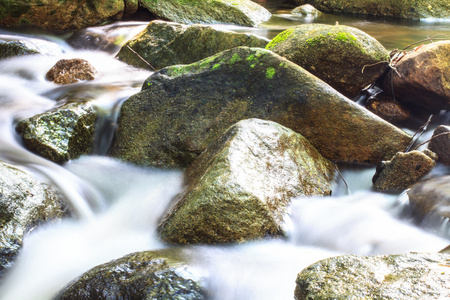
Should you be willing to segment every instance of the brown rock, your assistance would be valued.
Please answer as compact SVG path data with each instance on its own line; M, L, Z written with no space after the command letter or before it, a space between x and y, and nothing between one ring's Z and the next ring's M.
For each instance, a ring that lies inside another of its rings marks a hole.
M396 101L394 98L389 96L382 92L369 98L365 106L369 110L385 120L392 122L401 122L406 120L411 117L411 113L409 109L405 105L400 102Z
M47 72L46 77L47 80L55 82L57 84L64 84L75 83L81 80L94 80L96 71L86 60L75 58L77 59L61 59Z
M416 50L410 52L395 65L396 71L389 72L384 82L384 89L386 93L390 94L394 93L397 100L404 102L411 102L430 110L450 109L450 69L450 41L441 41L422 46Z
M440 125L434 132L432 138L427 148L434 152L438 155L438 161L443 164L450 165L450 151L449 153L450 145L450 126Z

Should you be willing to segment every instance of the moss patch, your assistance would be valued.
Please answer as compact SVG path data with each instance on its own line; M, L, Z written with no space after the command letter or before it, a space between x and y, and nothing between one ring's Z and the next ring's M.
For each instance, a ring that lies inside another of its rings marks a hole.
M271 67L268 67L266 70L266 71L265 75L267 79L272 79L276 72L275 68Z
M291 36L294 31L294 28L290 28L282 32L274 38L272 40L266 47L267 50L271 50L278 44L285 41L290 36Z

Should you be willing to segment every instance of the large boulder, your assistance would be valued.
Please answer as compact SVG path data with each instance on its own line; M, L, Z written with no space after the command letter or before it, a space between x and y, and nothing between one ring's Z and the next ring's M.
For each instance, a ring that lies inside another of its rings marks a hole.
M60 220L66 213L66 208L63 203L64 199L61 194L45 182L39 180L29 173L0 161L0 269L0 277L5 269L11 264L21 248L25 235L38 226L44 223Z
M402 0L348 0L344 1L340 0L293 0L294 3L299 4L303 4L307 3L311 4L318 9L324 12L345 13L361 14L379 16L388 16L400 18L422 19L429 18L450 18L450 2L443 0L429 0L425 1L421 0L410 0L406 1Z
M407 253L409 254L366 256L347 255L329 258L318 262L308 267L299 273L296 281L295 300L374 299L404 300L409 299L446 299L450 297L450 290L447 285L450 280L449 261L449 256L445 254L423 253Z
M152 68L159 69L168 66L180 64L189 64L200 60L225 50L240 46L257 47L265 48L269 40L253 35L233 32L221 29L217 29L210 26L196 24L189 26L173 22L153 21L143 31L123 45L117 56L121 60L133 66L150 69Z
M426 45L409 52L399 61L395 65L395 69L389 72L384 81L384 91L389 94L394 94L396 99L403 102L413 103L429 110L436 111L450 109L450 78L448 75L450 72L450 41L441 41Z
M426 150L422 152L416 150L405 153L403 152L398 152L391 160L382 162L378 167L375 175L373 178L373 189L377 191L394 192L403 190L409 187L431 171L435 167L437 158L436 154L432 151Z
M323 158L303 136L276 123L257 119L243 120L232 126L217 140L212 143L191 165L185 172L187 188L163 219L158 230L162 239L167 242L175 244L240 242L272 236L281 236L285 234L284 221L286 210L292 198L297 196L330 195L335 171L334 164Z
M389 159L397 152L404 149L410 142L410 136L346 98L319 79L295 64L267 50L257 48L237 47L189 65L181 65L165 68L153 74L144 82L142 91L129 98L122 106L115 141L112 147L112 155L121 159L143 165L166 166L172 167L189 165L210 143L216 139L231 125L243 119L256 118L271 120L302 134L326 158L343 162L377 163L384 159Z
M428 149L434 152L438 155L438 161L443 164L450 166L450 126L440 125L436 129L433 133L432 140L429 142Z
M70 1L48 0L26 0L22 1L0 0L0 26L7 27L11 27L23 25L32 25L56 31L62 31L87 27L112 19L120 19L124 14L125 8L127 13L132 13L134 8L137 10L137 5L133 6L134 0L121 0L117 1L103 0L94 0L90 1L78 0Z
M407 192L413 217L420 223L427 219L431 220L435 218L439 220L450 218L450 176L448 175L434 178L420 182L412 186Z
M388 67L389 53L377 40L358 29L348 26L316 24L306 24L287 29L275 37L265 48L268 49L299 65L318 77L346 96L352 98L356 96L368 85L376 81L385 71Z
M183 262L179 260L168 252L169 251L150 251L133 253L107 263L98 266L88 271L76 279L60 292L55 299L60 300L74 300L81 299L85 300L130 299L150 299L173 300L198 300L205 299L205 292L201 284L201 278L195 271Z
M250 0L204 0L200 1L190 0L185 1L175 0L140 0L141 6L147 9L152 13L164 19L171 21L188 24L198 23L211 24L219 23L232 24L252 27L264 21L267 21L271 16L270 12L263 7Z
M21 121L17 124L16 129L18 133L22 136L25 147L31 151L41 156L60 164L84 154L88 154L92 152L94 140L94 133L97 116L94 106L90 102L82 103L73 102L52 110Z

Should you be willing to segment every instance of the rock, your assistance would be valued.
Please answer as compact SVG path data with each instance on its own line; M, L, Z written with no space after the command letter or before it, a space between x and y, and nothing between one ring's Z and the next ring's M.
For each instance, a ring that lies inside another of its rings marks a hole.
M443 218L450 218L450 176L448 175L427 180L417 183L410 188L407 192L412 213L415 219L421 224L426 219L434 218L437 217L440 221Z
M0 265L0 278L4 270L11 264L21 248L25 236L32 230L42 224L59 220L66 214L62 196L56 190L46 183L38 180L31 174L6 163L0 162Z
M397 101L392 97L383 92L368 98L367 102L364 107L385 120L392 123L407 121L411 116L411 112L407 106Z
M428 149L432 151L438 155L438 161L445 165L450 165L450 126L440 125L442 126L437 127L433 134L432 139L428 145Z
M366 1L356 0L348 0L344 1L338 0L294 0L293 2L298 5L308 3L312 5L323 12L346 13L381 16L387 16L401 18L417 19L436 18L450 18L450 5L449 1L435 0L422 1L420 0L401 1L395 0L388 0L376 1L370 0Z
M367 34L353 27L337 25L311 24L306 24L287 29L279 34L265 47L304 68L321 79L346 96L352 98L359 94L362 89L376 81L385 71L388 67L389 53L379 42Z
M414 103L422 107L433 111L446 110L450 109L450 79L447 74L450 72L450 41L441 41L422 46L414 51L407 53L395 66L396 71L389 72L384 82L384 89L386 93L390 94L394 93L396 98L400 101Z
M442 299L450 297L450 290L447 285L450 280L450 269L449 256L444 254L430 253L407 253L409 254L365 256L347 255L322 260L308 267L299 273L296 281L295 300L365 299L385 299L394 300L417 299Z
M132 4L137 0L121 0L117 1L103 0L81 1L48 1L34 0L20 1L0 0L0 26L5 27L14 27L24 25L32 25L60 32L63 31L77 29L95 25L107 20L120 19L123 15L126 7L128 15L134 9Z
M87 60L79 59L61 59L47 72L46 77L47 80L52 81L57 84L66 84L75 83L81 80L94 80L96 71Z
M295 8L292 10L291 11L292 14L297 14L306 16L313 15L317 15L321 13L321 12L311 5L309 4L305 4Z
M31 45L24 42L18 41L4 41L0 40L0 59L4 59L6 58L24 55L34 54L38 54L39 52L36 48Z
M436 154L428 150L422 151L424 152L414 150L406 153L402 152L398 152L392 159L393 160L383 162L377 169L375 176L373 178L373 189L377 191L383 191L392 192L404 190L409 187L431 171L436 164L437 157Z
M21 121L17 124L16 129L18 133L22 136L25 147L31 151L57 163L61 164L71 159L77 158L81 155L91 153L93 145L95 124L96 123L97 115L92 104L88 103L68 103L66 105Z
M171 66L153 74L144 82L142 91L130 97L122 106L115 141L110 154L123 160L143 165L174 167L179 166L187 166L231 125L243 119L256 118L274 121L304 135L325 158L337 161L375 163L392 156L397 152L404 149L410 142L411 137L343 96L299 66L267 50L257 48L237 47L189 65Z
M184 263L175 258L167 251L150 251L133 253L118 259L98 266L90 270L75 280L59 293L55 300L71 300L82 299L86 300L119 299L149 299L182 300L196 300L205 299L204 291L201 285L200 277L190 268Z
M207 24L212 24L219 23L241 25L251 27L268 20L271 16L271 13L263 7L249 0L214 0L202 1L190 0L182 1L182 5L180 5L180 0L140 0L141 6L147 9L152 13L164 19L171 21L188 24L200 23Z
M322 157L305 138L291 130L274 122L255 119L243 120L232 126L217 140L210 144L206 150L197 158L185 172L187 185L186 189L163 219L158 229L163 240L171 244L217 243L240 242L263 238L267 236L281 236L286 234L284 221L286 210L292 197L317 195L322 196L331 194L331 187L335 172L335 165Z
M267 45L268 40L254 35L233 32L221 29L216 29L210 26L196 24L189 26L171 22L153 21L148 25L146 29L123 45L117 56L121 60L133 66L150 69L152 68L139 57L140 56L154 68L159 69L168 66L179 64L187 64L195 62L225 50L240 46L258 47L263 48ZM129 46L134 52L130 51Z

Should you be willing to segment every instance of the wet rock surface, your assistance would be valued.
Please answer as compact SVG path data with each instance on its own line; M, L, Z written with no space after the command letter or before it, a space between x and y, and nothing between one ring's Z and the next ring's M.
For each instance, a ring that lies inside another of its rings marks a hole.
M133 253L107 263L98 266L90 270L75 280L64 289L59 294L55 299L62 300L70 300L83 299L87 300L116 299L147 299L176 300L200 300L205 299L203 287L201 285L200 277L190 270L188 265L172 257L169 252L164 251L150 251Z
M412 186L407 192L407 193L414 218L420 223L428 219L438 218L440 220L444 218L450 219L450 176L447 175L423 181Z
M409 52L399 61L395 65L396 71L390 71L386 77L383 87L386 93L390 94L394 93L396 99L400 101L413 103L431 111L448 110L450 107L450 79L447 74L450 72L450 41L441 41L426 45Z
M24 237L32 230L42 224L60 220L66 213L66 209L63 203L64 199L57 191L48 184L36 178L31 174L6 163L0 162L0 276L2 276L3 272L14 260L22 246Z
M450 258L447 254L421 253L408 253L410 254L366 256L346 255L322 260L308 267L299 273L296 281L295 300L367 299L389 299L393 300L416 299L442 299L450 297L450 291L447 284L450 279Z
M372 112L385 120L389 122L396 123L406 121L411 118L412 114L410 109L404 104L398 101L382 92L381 93L369 98L364 106L366 108Z
M428 145L428 149L434 152L438 155L438 161L445 165L450 165L450 126L441 125L436 128L433 134L432 139Z
M123 45L117 56L121 60L133 66L150 69L160 69L167 66L193 63L222 51L240 46L257 47L265 48L269 40L253 35L233 32L221 29L216 29L210 26L196 24L188 26L179 23L158 21L153 21L143 31Z
M406 148L410 141L409 135L388 123L346 98L305 70L289 61L267 50L255 48L239 47L221 53L192 64L165 68L155 73L145 81L141 92L129 98L122 106L116 140L112 148L112 155L127 161L143 165L166 166L187 166L213 141L219 137L229 126L243 119L256 118L274 121L303 135L326 158L337 161L375 163L391 158L398 151Z
M247 119L239 122L228 129L218 140L213 142L192 164L185 172L187 187L185 191L166 215L158 228L163 241L176 244L242 242L248 240L259 239L269 236L281 236L286 234L284 221L291 198L298 196L322 196L331 194L331 187L335 171L335 165L322 157L305 138L289 129L273 122L254 119Z
M81 59L61 59L47 72L46 77L47 80L52 81L57 84L66 84L75 83L81 80L94 80L96 71L93 67L88 61Z
M309 4L305 4L295 8L292 10L291 11L292 14L297 14L306 16L317 15L321 13L321 12L311 5Z
M30 45L24 42L16 41L4 41L0 40L0 59L2 59L24 55L34 54L38 54L39 52L37 48Z
M16 129L23 139L24 146L31 151L50 160L60 164L84 154L88 154L92 152L94 137L95 126L97 115L93 105L89 103L70 103L63 106L21 121L17 124Z
M352 98L359 94L361 90L378 79L388 67L389 55L386 49L372 37L358 29L349 26L316 24L306 24L287 29L278 35L265 48L282 56L304 68L321 79L346 96Z
M398 152L390 161L385 161L377 168L377 172L373 178L373 189L377 191L384 191L391 192L400 191L409 187L431 171L436 164L437 157L436 154L428 150L422 151L411 151L406 153L402 152Z
M201 23L206 24L213 24L217 23L232 24L252 27L264 21L267 21L271 16L270 12L256 3L249 0L219 0L197 1L163 0L140 0L141 6L147 9L152 13L164 19L176 22L187 24Z

